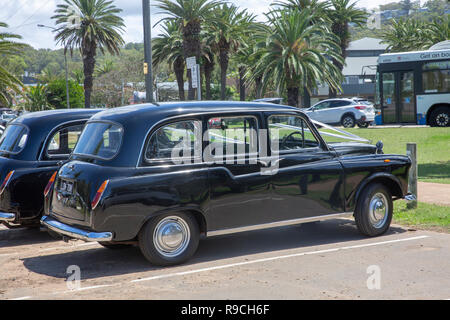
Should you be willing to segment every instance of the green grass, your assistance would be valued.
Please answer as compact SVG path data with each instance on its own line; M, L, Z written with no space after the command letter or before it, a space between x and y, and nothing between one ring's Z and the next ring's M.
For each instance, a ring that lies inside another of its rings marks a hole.
M442 206L418 202L418 207L415 209L407 209L406 205L406 201L400 200L394 202L394 223L418 228L439 231L450 232L450 206Z
M402 128L377 128L361 129L359 128L347 129L347 131L367 139L371 140L374 145L379 139L383 141L385 154L406 154L406 143L411 142L417 143L418 161L418 181L450 184L450 127L444 128L432 128L428 127L410 128L404 127Z

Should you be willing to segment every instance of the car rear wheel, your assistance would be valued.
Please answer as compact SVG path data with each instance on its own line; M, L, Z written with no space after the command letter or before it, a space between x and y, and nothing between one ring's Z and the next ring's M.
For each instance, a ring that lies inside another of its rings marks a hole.
M155 265L164 266L179 264L185 262L194 254L197 249L199 241L199 228L197 222L191 215L184 213L172 213L153 218L146 223L139 234L139 246L146 259Z
M430 120L430 125L436 127L445 127L450 126L450 108L446 107L439 107L431 113Z
M363 234L367 236L378 236L383 234L388 230L391 223L393 211L393 205L391 193L383 184L373 183L365 187L358 200L355 212L355 219L358 230Z
M369 123L367 122L363 122L365 123L359 123L357 124L359 128L368 128L369 127Z
M351 115L344 115L342 119L341 120L341 125L345 128L353 128L355 125L355 118Z

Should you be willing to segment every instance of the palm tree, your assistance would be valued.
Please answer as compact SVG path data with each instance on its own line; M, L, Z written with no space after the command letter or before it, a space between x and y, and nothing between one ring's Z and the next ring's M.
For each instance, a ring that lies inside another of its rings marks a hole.
M9 105L10 96L8 92L8 88L16 93L20 93L20 86L22 85L21 81L4 67L5 66L0 65L0 104ZM0 56L11 56L19 54L20 49L25 46L12 40L22 38L18 35L8 33L0 32ZM0 22L0 28L7 28L8 26L6 23Z
M301 11L307 9L314 13L314 19L312 19L312 22L327 21L329 17L328 17L326 13L330 5L329 1L309 0L285 0L283 1L276 1L271 5L286 9L293 10L297 10Z
M350 40L349 24L352 23L361 26L367 22L368 14L363 10L356 8L356 2L351 3L352 0L330 0L331 6L328 12L329 17L332 22L331 26L331 30L339 39L342 57L344 62L347 55L347 50ZM337 68L341 71L343 70L344 64L339 60L332 59ZM329 96L331 97L335 97L337 92L330 87Z
M39 83L34 87L30 87L26 89L26 95L27 101L25 104L26 109L31 112L36 111L40 111L51 108L51 104L48 101L47 96L48 92L47 91L47 87L41 83Z
M300 11L296 10L277 10L268 14L271 24L268 28L267 39L261 51L262 55L255 68L254 80L257 75L263 74L263 90L267 87L271 80L277 85L279 91L287 90L288 104L292 106L298 106L299 89L305 87L309 90L316 88L319 82L325 82L336 89L340 89L342 75L330 59L335 59L342 62L342 58L337 38L328 32L327 28L320 24L312 24L310 20L314 19L314 14L308 9Z
M124 24L123 19L118 15L122 10L113 5L112 1L102 0L64 0L66 4L59 4L52 19L55 19L57 26L55 40L64 45L65 51L69 49L72 53L74 48L79 48L83 59L85 104L86 109L90 107L91 95L93 84L93 75L95 67L97 48L104 54L105 50L114 55L119 53L120 47L124 42L120 34L123 30Z
M211 100L211 90L212 74L214 70L215 64L216 66L215 55L213 49L213 45L211 44L211 40L208 35L203 32L201 33L205 35L201 37L203 40L201 44L201 55L202 67L204 75L205 81L205 96L206 100Z
M153 39L152 49L153 51L153 64L155 67L165 62L167 62L175 74L178 86L179 96L180 101L185 101L184 82L184 77L185 63L183 49L183 42L181 34L179 31L178 24L172 20L164 22L163 32Z
M450 14L439 18L435 18L432 23L426 24L424 32L422 34L422 48L427 49L436 43L450 39Z
M390 26L386 29L384 31L381 36L382 42L388 45L387 50L391 52L395 52L410 51L422 49L425 35L424 34L427 29L423 23L417 20L413 19L403 19L397 20L393 19Z
M95 76L98 77L99 77L108 73L114 70L115 68L114 61L110 59L107 59L103 61L101 65L97 66L95 69Z
M223 4L223 5L217 7L213 12L213 16L207 28L208 34L212 38L211 42L218 56L221 72L221 99L225 101L226 95L226 83L230 54L235 53L244 41L249 32L254 20L255 16L248 14L246 10L239 11L238 7L234 5Z
M201 45L200 36L203 23L208 20L211 12L220 2L216 0L159 0L156 6L169 16L161 20L175 20L179 26L183 40L183 50L185 59L189 57L196 57L197 61L200 61ZM188 70L189 87L188 98L189 100L193 100L195 96L194 90L192 87L192 78L190 70Z
M250 84L255 84L255 96L257 99L261 97L261 87L262 73L254 77L253 82L250 75L255 75L256 71L255 68L257 61L259 61L261 57L261 52L258 47L258 42L263 42L266 38L267 32L266 28L262 27L262 23L254 22L251 27L252 33L244 39L235 55L235 59L238 65L240 101L245 101L247 88Z

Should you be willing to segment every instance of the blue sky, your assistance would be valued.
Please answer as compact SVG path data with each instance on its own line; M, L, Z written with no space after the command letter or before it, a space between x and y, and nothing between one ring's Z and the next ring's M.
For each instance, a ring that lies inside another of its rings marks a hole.
M1 9L0 12L0 21L5 22L9 25L8 31L23 36L22 41L31 45L36 48L49 48L53 49L58 47L53 40L54 36L50 29L37 28L37 24L44 24L50 26L54 26L54 22L49 18L52 16L57 4L64 2L61 0L0 0ZM125 21L126 29L123 35L126 42L142 42L143 37L142 26L142 13L141 8L142 4L142 0L114 0L115 5L123 10L121 16ZM266 12L273 0L228 0L231 2L243 8L247 8L249 12L258 15L260 20L263 19L262 14ZM384 4L396 1L394 0L358 0L358 6L363 8L370 9L377 8L379 4ZM153 24L160 20L161 15L156 13L156 9L152 7L152 22ZM152 31L153 35L159 34L159 27L154 27Z

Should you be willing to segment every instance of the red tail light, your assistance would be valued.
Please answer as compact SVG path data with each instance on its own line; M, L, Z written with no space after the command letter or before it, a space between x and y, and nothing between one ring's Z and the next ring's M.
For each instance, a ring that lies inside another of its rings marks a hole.
M9 183L11 178L14 173L14 169L13 171L10 171L6 176L1 186L0 187L0 195L2 194Z
M103 194L106 189L109 182L109 180L105 180L97 191L97 192L92 202L91 203L91 207L93 211L97 206Z
M355 109L362 110L366 109L368 107L364 106L355 106Z
M55 171L49 180L44 190L44 196L46 197L50 191L53 186L56 176L57 172Z

